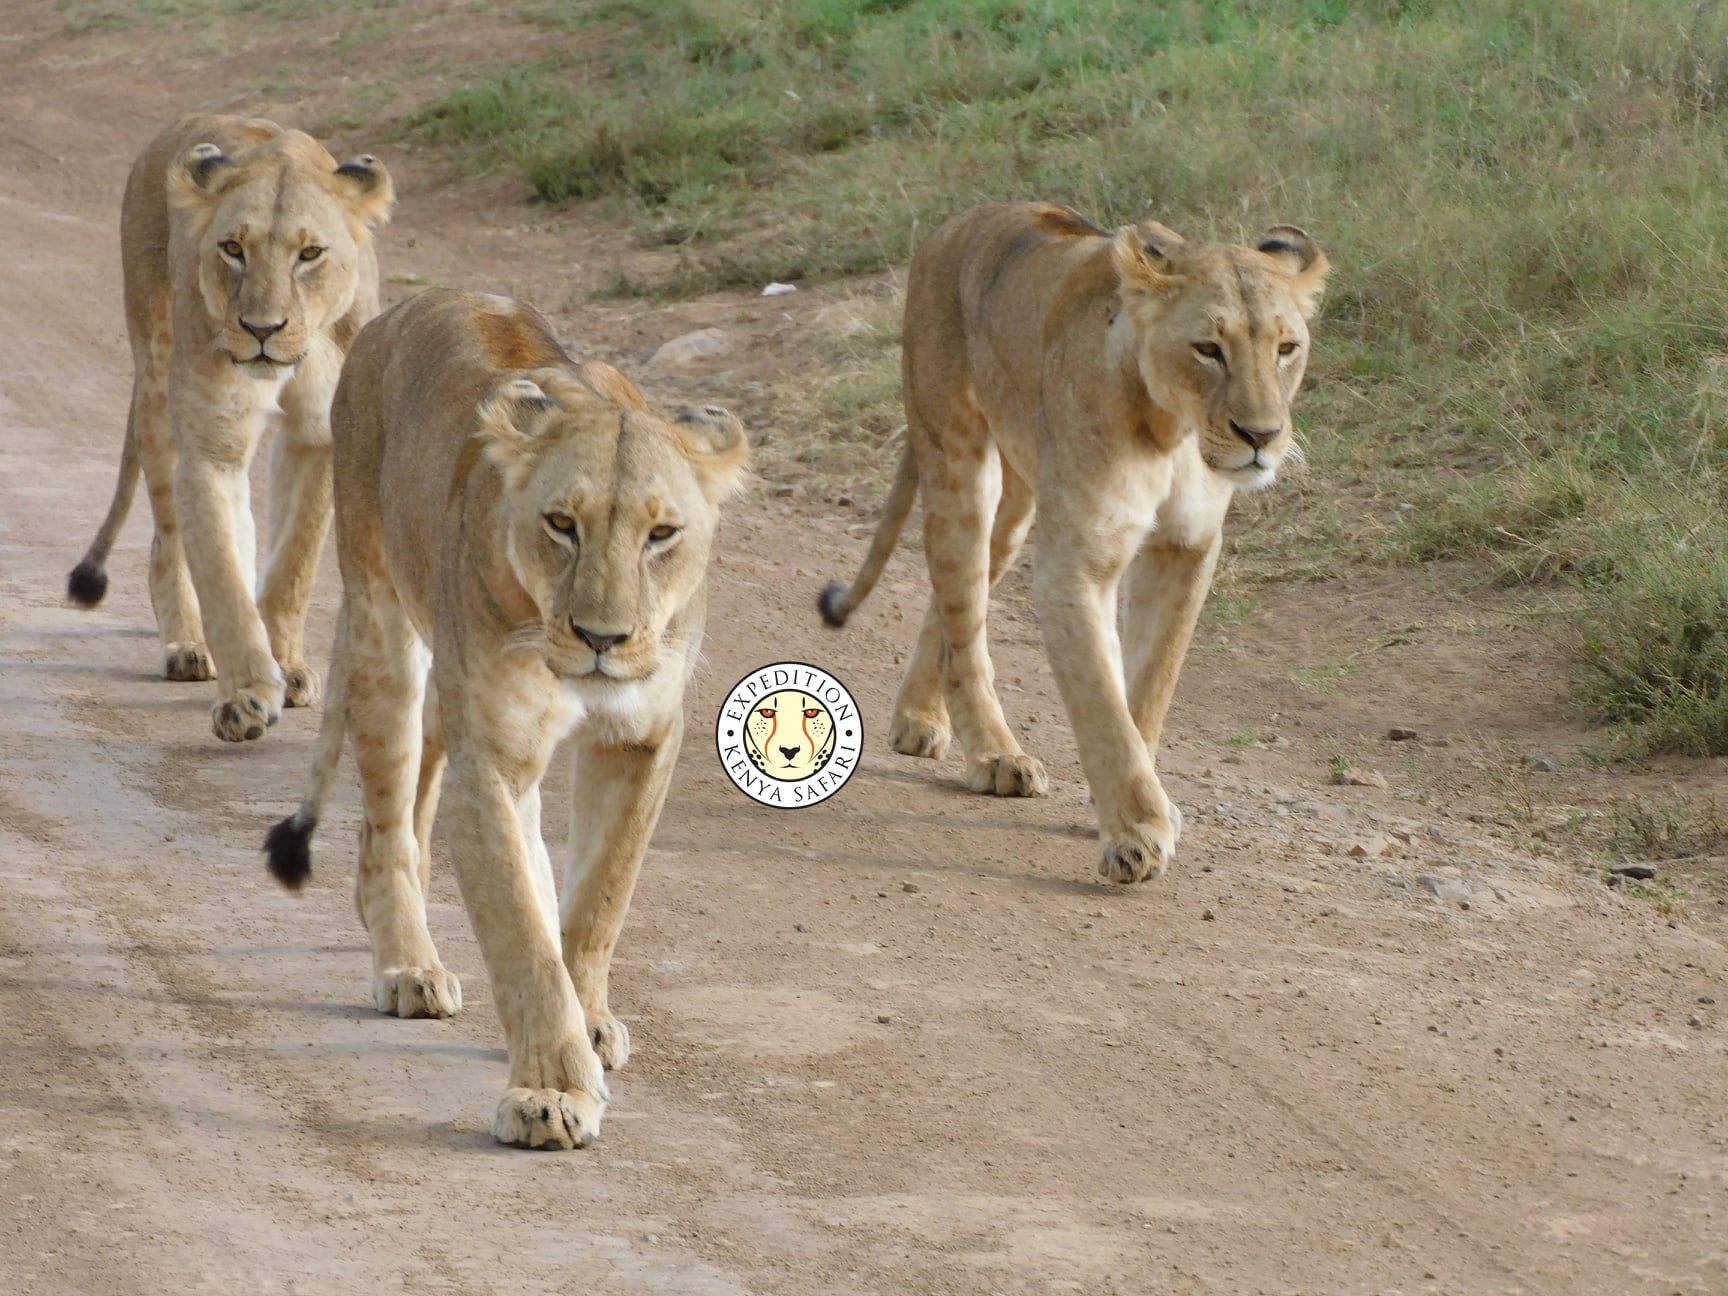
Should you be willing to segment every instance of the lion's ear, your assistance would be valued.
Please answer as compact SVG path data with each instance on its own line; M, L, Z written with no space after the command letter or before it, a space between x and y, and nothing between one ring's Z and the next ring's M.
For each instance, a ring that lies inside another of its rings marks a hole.
M718 406L684 407L675 417L673 426L680 435L681 446L696 472L705 496L712 503L718 503L742 489L749 451L748 440L743 423L736 415Z
M505 384L481 402L477 409L480 437L487 457L502 470L508 489L517 490L525 485L534 467L539 437L549 415L564 408L555 399L547 395L539 385L527 379L516 379Z
M1113 261L1124 289L1155 293L1168 290L1175 277L1170 264L1170 258L1176 247L1184 242L1180 235L1156 222L1146 222L1138 226L1127 226L1118 230L1113 247Z
M376 230L388 222L395 198L392 180L387 170L377 158L371 155L363 155L340 164L335 173L339 189L348 202L354 215L369 228Z
M188 150L170 170L168 178L169 196L175 204L184 208L196 208L208 204L218 188L222 176L235 165L232 159L215 143L201 143Z
M601 361L587 360L578 365L578 375L585 384L597 394L617 405L644 412L649 411L650 407L640 391L625 375L611 365Z
M1304 319L1311 319L1317 308L1330 267L1329 260L1316 242L1301 228L1291 225L1277 225L1268 230L1255 249L1270 259L1289 280Z

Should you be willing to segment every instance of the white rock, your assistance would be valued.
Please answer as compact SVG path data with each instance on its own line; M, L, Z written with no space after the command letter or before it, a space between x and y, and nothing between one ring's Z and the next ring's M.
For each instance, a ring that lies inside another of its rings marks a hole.
M659 367L679 367L705 359L730 355L733 349L732 336L720 328L709 327L683 334L664 343L648 357L647 364Z
M796 285L778 282L772 282L763 289L761 296L768 297L786 295L796 291Z

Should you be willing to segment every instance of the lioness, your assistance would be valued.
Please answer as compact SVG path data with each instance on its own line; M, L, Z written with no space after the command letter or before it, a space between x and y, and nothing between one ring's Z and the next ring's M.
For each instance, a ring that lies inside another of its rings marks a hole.
M572 361L534 310L504 298L429 290L391 309L360 332L333 401L336 527L344 591L319 750L307 799L267 837L270 870L292 888L310 872L308 846L347 732L351 732L365 802L356 901L371 938L377 1008L404 1017L453 1015L462 1005L458 980L440 964L425 922L430 830L448 751L447 818L457 877L492 979L510 1056L510 1082L492 1129L508 1145L573 1147L593 1140L608 1096L601 1069L625 1064L629 1034L608 1008L608 965L681 743L683 693L698 658L705 612L707 566L721 501L739 486L748 448L740 421L712 406L657 418L628 379L607 365ZM557 741L573 731L576 741L573 825L559 899L541 829L540 781Z
M1168 704L1219 554L1223 519L1234 492L1269 486L1291 445L1290 405L1307 365L1308 331L1329 267L1322 250L1299 228L1275 225L1256 246L1190 243L1154 221L1108 235L1065 208L1042 203L980 207L947 223L917 249L907 279L903 371L909 443L882 522L854 586L829 585L818 600L827 624L839 627L874 587L922 482L926 550L934 597L896 704L890 744L903 754L940 758L954 729L966 753L970 788L995 795L1039 795L1048 789L1045 770L1010 733L994 689L985 625L989 591L1018 555L1038 503L1045 512L1033 586L1049 659L1069 714L1100 819L1101 874L1123 883L1163 873L1182 823L1154 773L1154 755ZM1126 654L1113 621L1118 586L1126 572Z
M131 171L123 199L121 233L126 314L136 372L119 478L107 518L68 582L72 601L92 608L107 592L106 562L143 469L155 521L149 585L169 680L219 679L212 724L217 737L232 741L259 738L285 706L309 706L317 701L321 682L304 660L303 629L313 578L330 515L329 404L345 352L357 331L377 311L378 275L371 235L387 221L394 192L384 167L369 155L339 165L318 141L265 120L195 114L182 119L150 143ZM279 427L271 448L264 577L255 603L255 543L247 471L262 432Z

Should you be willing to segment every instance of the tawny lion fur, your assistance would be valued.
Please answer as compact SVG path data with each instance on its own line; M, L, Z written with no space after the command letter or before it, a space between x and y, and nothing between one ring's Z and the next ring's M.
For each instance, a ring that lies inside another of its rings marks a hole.
M701 647L708 563L722 500L740 484L748 447L738 419L712 406L661 419L616 369L570 360L538 313L504 298L428 290L378 317L357 338L334 398L335 513L343 595L319 754L306 801L268 837L271 871L298 886L311 868L308 847L347 732L351 734L365 802L356 900L371 939L377 1008L404 1017L453 1015L461 1006L459 981L441 965L426 925L429 837L441 785L455 872L490 975L509 1051L509 1086L497 1110L493 1133L506 1144L570 1148L594 1139L608 1095L601 1070L625 1064L630 1036L608 1007L608 968L643 855L662 806L683 734L682 699ZM572 828L560 895L541 833L541 780L556 744L569 733L575 742Z
M92 607L107 590L106 562L143 470L155 523L149 579L166 677L177 680L218 679L212 722L216 736L235 741L260 737L284 707L314 705L321 683L304 659L303 630L315 568L330 519L329 405L345 351L358 330L377 310L378 274L372 235L388 218L394 191L384 167L368 156L339 165L316 139L263 120L199 114L183 118L150 143L131 171L122 206L121 243L126 315L136 371L119 478L107 518L68 583L73 601ZM275 429L271 452L263 582L254 601L256 547L247 471L261 436Z
M985 625L990 589L1015 561L1038 506L1042 516L1033 591L1050 662L1070 718L1100 822L1100 872L1123 883L1163 873L1182 824L1155 773L1155 754L1167 708L1218 558L1224 517L1235 491L1269 486L1292 445L1290 406L1308 361L1309 329L1329 266L1317 244L1295 226L1274 226L1256 246L1190 243L1152 221L1108 236L1069 210L1041 203L977 208L944 225L917 249L907 278L903 367L908 446L882 522L854 585L828 587L819 601L825 620L840 626L874 586L922 485L925 545L934 597L896 703L889 743L904 754L939 758L957 735L973 791L1034 796L1047 790L1046 772L1009 731L994 686Z

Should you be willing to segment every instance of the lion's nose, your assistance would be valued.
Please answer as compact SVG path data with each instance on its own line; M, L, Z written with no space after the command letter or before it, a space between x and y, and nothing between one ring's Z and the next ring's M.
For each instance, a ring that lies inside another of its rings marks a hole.
M611 648L627 640L630 636L630 632L616 633L606 633L594 631L580 626L572 620L571 627L575 635L580 639L598 656Z
M1230 426L1233 433L1257 451L1263 449L1280 434L1281 427L1273 427L1269 429L1254 429L1246 428L1231 419Z
M283 329L286 325L286 320L273 324L257 324L242 318L239 322L244 329L250 334L262 345L272 336Z

